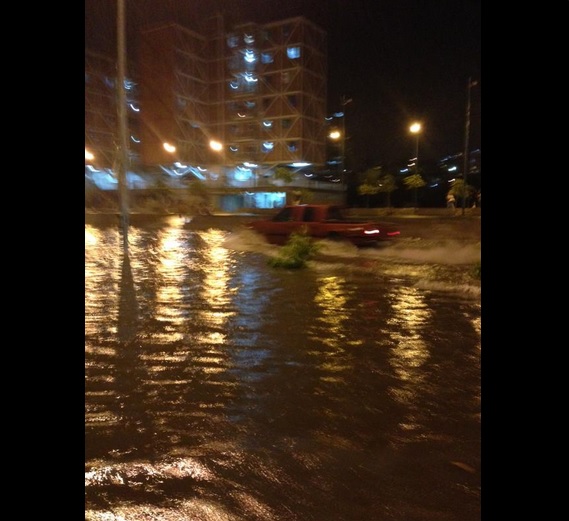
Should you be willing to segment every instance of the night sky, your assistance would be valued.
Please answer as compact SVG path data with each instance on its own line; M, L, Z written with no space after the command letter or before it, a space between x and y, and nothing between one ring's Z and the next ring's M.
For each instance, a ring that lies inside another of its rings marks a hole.
M437 160L446 155L460 153L464 150L467 89L469 78L479 83L471 89L471 106L470 149L480 148L481 40L481 0L281 0L126 0L126 14L129 52L134 45L134 35L138 26L163 21L175 21L190 28L194 27L197 19L222 9L228 17L237 21L268 22L303 15L328 32L328 105L330 113L340 109L340 98L344 95L353 100L347 107L346 118L349 154L356 169L381 164L388 166L404 163L414 155L415 139L407 129L415 118L423 122L423 132L420 138L420 157L424 162ZM116 53L116 0L85 0L85 45L88 49L110 54Z

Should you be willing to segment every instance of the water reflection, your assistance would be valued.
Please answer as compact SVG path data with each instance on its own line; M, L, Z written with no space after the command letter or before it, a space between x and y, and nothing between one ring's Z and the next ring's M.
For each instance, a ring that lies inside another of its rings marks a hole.
M264 249L245 251L228 242L228 230L187 230L179 220L152 226L130 227L128 250L122 251L116 229L85 227L86 519L142 521L151 517L165 521L239 519L266 521L333 519L348 521L374 518L420 521L426 512L435 519L475 521L479 513L478 499L480 303L416 286L401 276L383 276L347 260L319 262L303 271L269 269Z
M335 349L341 349L350 341L347 337L345 329L349 326L350 315L351 313L347 306L353 297L350 293L350 289L346 284L345 278L338 276L319 277L316 285L317 291L314 300L316 307L320 312L318 320L320 326L317 331L317 337L330 348ZM322 330L329 332L324 337L322 334Z

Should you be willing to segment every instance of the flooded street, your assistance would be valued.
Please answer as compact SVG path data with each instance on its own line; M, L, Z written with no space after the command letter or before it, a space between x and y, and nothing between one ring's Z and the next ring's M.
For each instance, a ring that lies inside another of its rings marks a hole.
M270 268L266 261L280 250L242 227L193 229L174 215L131 224L126 250L116 221L86 223L85 234L85 518L95 521L476 521L480 520L481 378L481 314L479 281L471 277L472 265L481 259L479 242L406 237L394 243L360 250L347 244L327 243L304 270Z

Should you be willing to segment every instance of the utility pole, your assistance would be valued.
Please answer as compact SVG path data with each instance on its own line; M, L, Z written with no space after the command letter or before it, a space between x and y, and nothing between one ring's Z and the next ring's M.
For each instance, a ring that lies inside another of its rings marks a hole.
M128 154L126 99L125 85L126 69L125 4L125 0L118 0L117 5L117 90L118 124L119 141L118 152L119 156L118 161L118 176L119 194L120 220L123 233L123 245L125 249L128 247L128 234L129 214L128 195L127 176Z
M463 170L463 187L462 210L462 216L465 216L465 209L467 190L467 175L469 171L469 145L470 123L471 101L471 87L477 85L477 81L472 81L469 76L467 88L467 96L465 120L465 139L463 159L464 159Z

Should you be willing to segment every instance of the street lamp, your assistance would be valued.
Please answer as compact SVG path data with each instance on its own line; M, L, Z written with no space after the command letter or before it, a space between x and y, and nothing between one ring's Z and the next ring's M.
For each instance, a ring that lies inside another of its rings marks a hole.
M176 152L176 147L167 142L164 142L163 145L164 150L169 153L172 154Z
M415 159L415 175L419 175L419 136L422 129L422 125L418 122L414 122L409 129L411 133L416 135ZM415 207L417 207L417 189L415 186L414 190L415 202Z
M225 166L225 150L224 145L219 141L214 139L210 139L209 144L210 148L214 151L220 153L221 165L220 169L220 173L222 173L223 169Z
M416 135L415 161L415 174L419 173L418 165L419 161L419 136L422 129L422 125L418 122L414 122L410 127L409 129L411 133Z
M343 143L344 139L343 133L339 130L335 129L330 132L328 136L331 139L336 142L341 139L341 143ZM344 152L343 147L341 144L340 157L341 165L339 173L340 173L340 178L343 182L344 177L343 174L343 167L344 163L343 156Z

